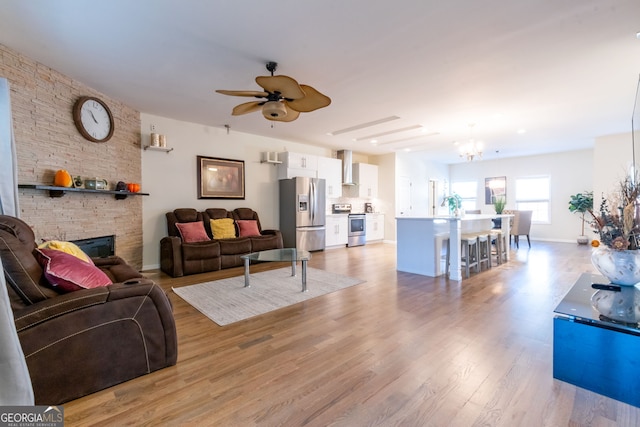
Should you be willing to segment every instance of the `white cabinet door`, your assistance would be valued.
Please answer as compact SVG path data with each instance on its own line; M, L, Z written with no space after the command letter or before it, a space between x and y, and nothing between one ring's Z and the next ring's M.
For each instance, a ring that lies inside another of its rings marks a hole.
M378 166L364 163L355 163L353 166L353 176L354 180L358 185L358 196L362 198L378 198Z
M347 244L348 240L348 220L347 215L327 215L326 220L325 235L325 247L338 246L343 246Z
M366 241L378 241L384 239L384 215L380 214L366 214Z
M317 165L318 169L317 174L318 178L322 178L326 180L326 198L337 198L342 197L342 161L338 159L325 157L317 157Z
M317 177L318 160L317 156L305 154L288 152L283 152L278 155L279 160L283 162L278 167L278 179L287 179L299 176L308 177Z

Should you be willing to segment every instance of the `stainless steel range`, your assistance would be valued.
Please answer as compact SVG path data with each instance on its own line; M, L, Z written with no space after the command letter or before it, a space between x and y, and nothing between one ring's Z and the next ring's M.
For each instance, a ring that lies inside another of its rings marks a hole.
M361 246L366 244L366 215L363 213L351 213L352 208L352 204L334 204L332 207L332 213L337 214L341 213L344 214L348 214L348 240L347 247Z
M353 214L348 214L348 242L347 246L349 247L365 245L366 243L366 215L363 213L357 213Z

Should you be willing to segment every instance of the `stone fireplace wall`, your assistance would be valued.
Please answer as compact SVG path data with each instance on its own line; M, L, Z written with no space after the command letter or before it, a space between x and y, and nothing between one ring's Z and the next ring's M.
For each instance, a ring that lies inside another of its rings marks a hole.
M55 172L65 168L72 176L95 177L108 180L110 189L119 181L141 183L141 137L139 112L79 82L0 44L0 76L7 78L10 84L13 121L17 152L19 184L52 184ZM33 227L37 239L54 239L71 240L116 234L116 253L137 268L142 268L142 200L142 196L132 196L117 201L113 195L69 192L60 198L51 198L47 191L19 189L20 217ZM110 108L114 118L115 130L113 137L107 143L95 143L84 139L74 125L72 114L73 105L79 96L96 96L105 101Z

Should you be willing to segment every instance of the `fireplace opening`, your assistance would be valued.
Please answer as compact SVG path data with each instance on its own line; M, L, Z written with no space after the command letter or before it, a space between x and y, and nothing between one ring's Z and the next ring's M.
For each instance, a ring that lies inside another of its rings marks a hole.
M83 239L75 240L71 241L83 250L89 257L101 258L115 255L115 235L111 235L105 236Z

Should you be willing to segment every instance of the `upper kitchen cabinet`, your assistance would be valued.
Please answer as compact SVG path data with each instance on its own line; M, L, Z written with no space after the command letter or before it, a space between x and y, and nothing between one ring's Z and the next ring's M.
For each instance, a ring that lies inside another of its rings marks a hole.
M358 185L358 197L363 198L378 198L378 166L364 163L353 163L353 179Z
M309 177L316 178L318 169L318 157L314 155L304 154L289 152L281 152L278 157L282 163L278 166L278 179L287 179L295 177Z
M320 178L325 179L326 183L326 198L338 198L342 196L342 161L336 158L322 157L317 157L317 168L318 166L317 177Z

